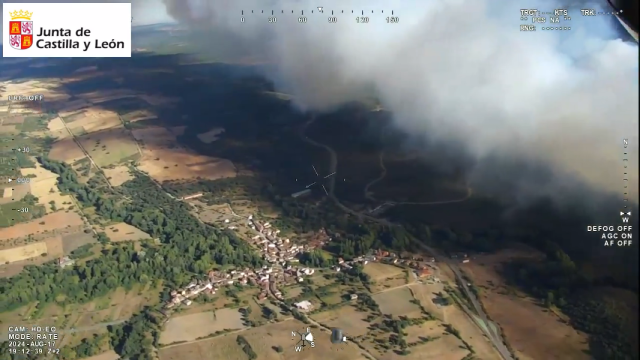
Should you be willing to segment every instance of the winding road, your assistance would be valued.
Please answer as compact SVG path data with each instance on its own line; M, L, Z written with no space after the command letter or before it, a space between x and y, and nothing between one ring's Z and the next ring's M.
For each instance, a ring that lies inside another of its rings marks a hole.
M415 244L430 253L438 262L446 264L452 271L465 294L472 304L476 313L485 324L487 326L482 326L476 322L478 327L488 338L504 360L513 360L514 357L506 346L501 334L495 331L489 324L491 323L480 302L467 284L467 282L463 277L458 265L437 250L431 247L426 245L417 239L412 238ZM337 154L330 146L318 142L310 138L306 135L306 131L311 124L317 119L314 116L302 126L300 134L302 140L314 146L323 148L329 152L330 156L330 173L336 172L338 163ZM330 177L328 194L331 200L340 208L344 211L351 214L383 225L394 226L395 224L386 220L373 217L363 213L352 210L345 206L339 201L334 194L335 184L335 177ZM423 203L388 203L396 205L402 204L423 205L434 205L461 202L467 200L472 194L471 188L468 187L467 195L461 199ZM380 162L382 174L365 186L365 196L367 193L368 187L382 180L386 174L386 169L384 166L382 151L380 157Z
M472 188L468 186L466 188L467 192L464 197L457 199L439 201L423 202L398 202L386 201L380 206L412 205L434 205L449 204L454 203L463 202L469 199L472 195ZM364 190L364 197L368 199L373 201L380 202L381 200L377 199L373 196L369 190L370 187L383 180L387 174L387 170L384 163L384 150L381 150L379 154L379 165L381 169L381 174L376 178L371 181L365 185Z

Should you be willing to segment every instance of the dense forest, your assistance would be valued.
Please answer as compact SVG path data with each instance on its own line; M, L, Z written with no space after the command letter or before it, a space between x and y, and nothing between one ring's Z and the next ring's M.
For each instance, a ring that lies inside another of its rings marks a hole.
M249 246L232 232L219 230L199 223L189 212L186 205L172 199L158 191L157 187L145 178L137 178L123 185L123 192L131 200L119 201L99 193L78 182L72 169L67 165L44 158L38 158L43 166L59 175L59 186L62 191L73 193L83 205L95 207L97 213L114 221L122 221L139 228L160 241L161 245L156 246L151 243L144 244L144 252L136 252L131 244L114 245L104 248L102 256L70 268L61 269L53 263L42 266L27 266L24 271L14 277L0 279L0 310L9 311L34 301L44 304L52 302L71 303L86 302L106 294L120 286L129 288L134 284L163 279L170 286L184 285L192 279L194 273L201 274L215 266L229 264L258 266L264 262Z

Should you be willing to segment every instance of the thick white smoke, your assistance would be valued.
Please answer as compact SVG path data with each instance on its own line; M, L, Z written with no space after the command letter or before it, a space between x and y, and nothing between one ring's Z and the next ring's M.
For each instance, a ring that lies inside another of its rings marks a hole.
M630 196L637 200L638 176L638 45L616 39L612 15L582 17L577 9L570 9L571 21L561 20L561 26L571 26L570 31L550 31L520 32L520 5L505 5L498 0L350 1L278 1L266 5L264 1L245 1L231 2L204 0L213 11L192 12L190 22L201 23L203 13L210 23L244 37L253 48L275 64L277 72L270 75L282 86L293 93L299 106L306 109L325 110L362 96L363 89L375 88L385 107L393 112L398 126L414 134L421 134L429 139L459 143L477 159L477 170L472 174L478 183L490 184L493 178L508 177L518 180L514 190L524 197L542 195L569 196L572 189L584 184L622 197L624 171L628 173ZM550 1L529 1L525 7L549 12L562 7ZM542 165L554 175L542 181L532 175L531 164ZM494 165L504 162L529 165L527 169L514 166L505 175L490 172L507 170ZM627 172L623 166L624 138L629 140ZM362 9L370 21L366 25L355 22ZM385 22L392 9L400 21L396 25ZM300 10L305 10L306 24L298 23ZM267 23L272 9L278 23ZM331 9L338 23L329 23ZM177 20L185 20L184 9ZM315 8L323 5L323 15ZM241 9L245 15L241 23Z
M561 21L561 26L571 26L570 31L548 31L520 32L520 7L549 11L563 7L559 2L539 0L513 5L497 0L424 0L420 1L362 0L339 1L249 0L228 1L222 0L134 0L134 7L166 11L168 15L199 30L198 39L206 49L209 37L233 35L243 40L236 43L275 65L275 71L268 74L279 86L293 94L298 105L303 109L326 110L362 96L364 91L376 90L386 109L393 111L398 127L436 142L458 144L475 159L475 168L470 174L477 186L486 186L506 179L513 192L525 199L541 195L570 196L573 189L583 185L622 196L624 171L628 173L630 197L638 199L638 46L617 39L612 15L581 17L579 10L570 9L571 21ZM627 170L623 166L623 141L629 139ZM400 21L396 25L385 22L392 9ZM361 9L369 19L367 24L355 23ZM277 23L267 22L272 9ZM297 21L303 9L307 23ZM537 169L545 169L548 175L542 176ZM327 20L332 16L338 20L335 24ZM209 29L210 34L204 37L201 31ZM318 13L317 6L323 6L324 13Z

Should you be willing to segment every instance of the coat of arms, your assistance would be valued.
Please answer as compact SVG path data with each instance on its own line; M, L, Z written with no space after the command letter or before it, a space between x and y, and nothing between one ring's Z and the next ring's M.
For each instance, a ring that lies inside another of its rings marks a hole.
M9 41L12 48L21 50L30 48L33 43L33 21L30 20L33 13L21 10L8 13L12 19L9 23ZM21 20L19 21L13 21L15 20Z

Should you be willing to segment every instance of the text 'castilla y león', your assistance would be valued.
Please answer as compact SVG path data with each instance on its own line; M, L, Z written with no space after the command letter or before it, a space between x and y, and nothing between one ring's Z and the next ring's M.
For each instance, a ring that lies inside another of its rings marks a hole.
M36 47L48 49L80 49L80 41L71 39L47 40L47 37L72 37L72 30L68 29L45 29L41 27L39 33L35 36L46 38L36 40ZM113 39L110 41L101 41L95 38L94 43L94 47L97 49L122 49L126 47L124 41L116 41ZM92 32L88 29L80 28L75 31L75 37L89 37ZM82 41L83 51L86 51L91 47L92 41Z

